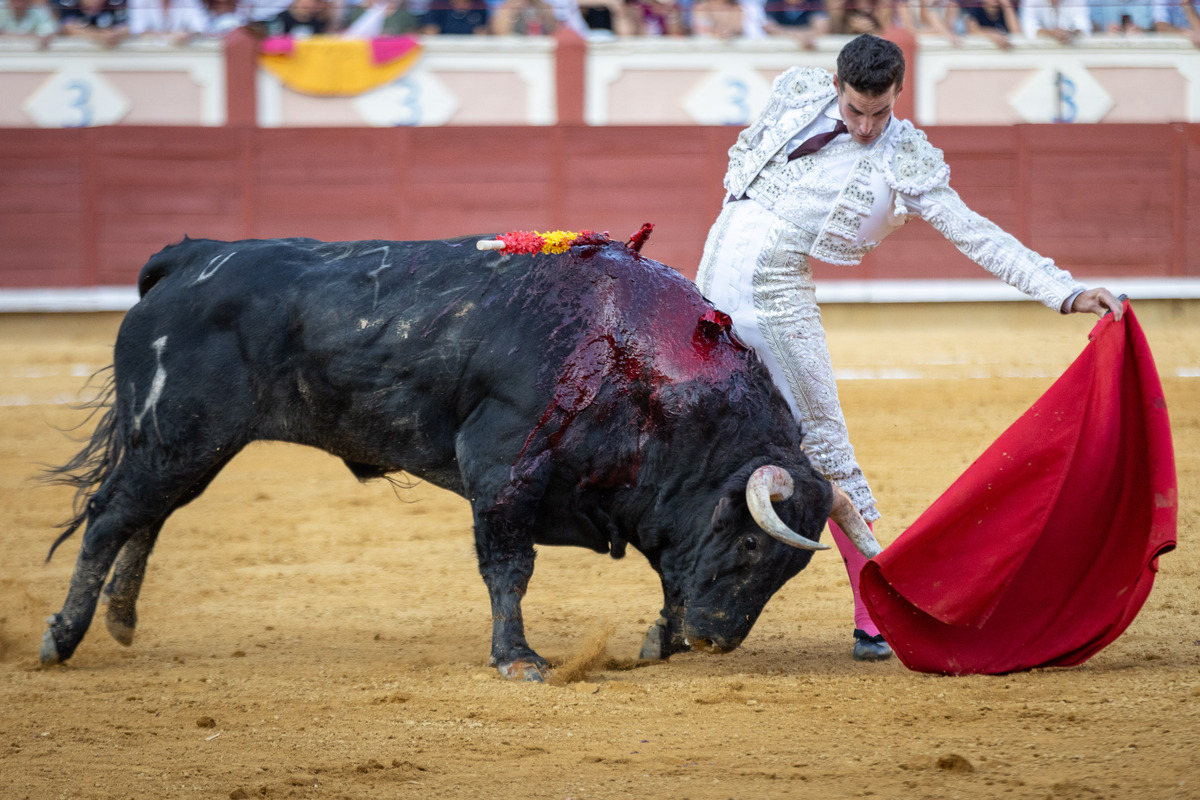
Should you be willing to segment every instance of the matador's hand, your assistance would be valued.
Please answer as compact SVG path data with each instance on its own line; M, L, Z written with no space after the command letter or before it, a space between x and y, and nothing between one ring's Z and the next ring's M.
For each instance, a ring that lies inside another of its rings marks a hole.
M1119 321L1123 314L1123 303L1104 287L1098 287L1081 292L1074 300L1071 307L1071 312L1090 312L1102 317L1106 312L1111 311L1114 315L1114 319Z

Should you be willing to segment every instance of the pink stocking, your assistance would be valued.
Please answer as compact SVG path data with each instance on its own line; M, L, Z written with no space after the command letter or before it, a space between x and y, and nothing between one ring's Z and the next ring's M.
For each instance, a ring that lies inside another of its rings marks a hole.
M832 536L845 564L853 593L855 627L872 636L879 635L879 630L871 619L867 610L861 599L859 589L860 573L867 560L859 551L838 525L831 518L828 523ZM869 522L868 527L874 528Z

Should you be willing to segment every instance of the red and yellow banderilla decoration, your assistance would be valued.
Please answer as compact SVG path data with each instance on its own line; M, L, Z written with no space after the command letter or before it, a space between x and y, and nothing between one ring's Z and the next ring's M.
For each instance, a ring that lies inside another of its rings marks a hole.
M501 250L509 254L552 254L565 253L571 246L586 245L602 245L610 241L606 234L589 231L573 232L557 230L543 233L532 231L513 231L502 235L495 239L478 241L476 245L478 250Z
M523 231L514 231L501 235L495 239L480 240L475 243L478 250L500 250L508 254L557 254L566 252L570 248L576 246L601 246L612 242L607 232L599 233L588 230L572 232L558 230L549 232ZM636 251L640 250L653 227L651 223L645 223L640 230L631 237L627 245Z

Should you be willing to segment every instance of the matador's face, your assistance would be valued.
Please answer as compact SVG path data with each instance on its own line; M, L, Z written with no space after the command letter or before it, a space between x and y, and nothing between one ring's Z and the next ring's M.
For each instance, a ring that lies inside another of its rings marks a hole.
M895 103L902 89L898 85L886 92L876 95L860 92L850 85L841 83L835 75L834 84L838 94L839 110L853 139L860 144L870 144L879 138L892 116Z

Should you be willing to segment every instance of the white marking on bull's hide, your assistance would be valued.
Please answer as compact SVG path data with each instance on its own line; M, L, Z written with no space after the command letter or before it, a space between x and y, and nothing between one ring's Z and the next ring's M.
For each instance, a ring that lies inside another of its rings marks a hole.
M310 405L312 404L311 390L302 373L298 371L296 375L297 390L304 402Z
M140 411L135 413L133 418L134 430L140 432L143 419L147 413L151 414L156 431L161 436L158 426L156 407L162 395L165 385L167 375L162 363L162 355L167 342L167 336L162 336L152 343L156 358L156 368L147 397Z
M395 330L397 335L401 338L407 339L410 333L412 326L412 322L406 320L404 321L397 322Z
M467 302L454 316L457 318L461 318L471 313L475 307L475 303Z
M235 255L237 251L233 251L223 256L219 255L213 258L196 279L192 283L193 286L213 276L226 262Z
M380 285L379 282L379 275L385 270L391 268L393 264L390 257L390 245L382 245L382 246L361 252L359 256L365 256L378 253L382 253L381 261L379 266L367 273L375 283L374 293L373 308L377 306L378 302Z

